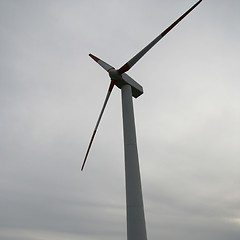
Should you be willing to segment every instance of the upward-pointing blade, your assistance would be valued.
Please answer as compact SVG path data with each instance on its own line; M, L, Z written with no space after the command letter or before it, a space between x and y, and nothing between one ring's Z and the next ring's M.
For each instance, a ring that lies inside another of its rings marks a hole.
M107 103L111 93L114 86L115 82L114 80L111 80L107 94L102 108L99 116L95 127L89 144L84 160L82 165L81 170L82 171L85 165L87 158L88 155L94 138L96 133L101 119Z
M138 61L159 41L162 38L173 28L186 16L203 0L200 0L187 11L172 24L157 37L144 48L137 54L125 64L118 70L119 74L121 74L127 71Z

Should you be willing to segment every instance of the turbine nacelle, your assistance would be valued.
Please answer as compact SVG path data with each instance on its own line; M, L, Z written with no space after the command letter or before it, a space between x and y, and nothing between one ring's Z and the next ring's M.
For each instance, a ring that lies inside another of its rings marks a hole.
M141 85L139 84L133 79L128 75L125 73L121 74L117 71L119 70L111 69L109 71L109 75L112 81L113 79L114 81L116 86L121 89L122 87L123 86L127 84L131 86L132 90L132 96L136 98L143 94L143 89Z

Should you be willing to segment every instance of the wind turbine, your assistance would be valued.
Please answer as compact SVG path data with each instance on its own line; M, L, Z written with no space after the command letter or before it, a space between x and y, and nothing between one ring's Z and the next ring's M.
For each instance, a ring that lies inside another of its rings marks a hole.
M125 175L126 193L127 223L127 240L146 240L147 238L144 213L139 165L138 156L136 136L134 116L132 96L136 98L143 94L143 87L125 73L132 67L161 39L197 6L203 0L200 0L195 4L158 36L144 48L119 69L116 69L107 63L90 53L89 56L108 72L111 80L104 103L99 116L90 141L81 169L83 170L91 147L101 119L114 85L121 89L122 101L123 130L124 134Z

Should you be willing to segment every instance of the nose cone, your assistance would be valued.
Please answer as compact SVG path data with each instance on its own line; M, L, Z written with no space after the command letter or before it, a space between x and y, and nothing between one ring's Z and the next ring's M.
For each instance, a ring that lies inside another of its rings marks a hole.
M119 74L117 70L113 69L109 71L109 75L111 79L117 81L121 79L121 75Z

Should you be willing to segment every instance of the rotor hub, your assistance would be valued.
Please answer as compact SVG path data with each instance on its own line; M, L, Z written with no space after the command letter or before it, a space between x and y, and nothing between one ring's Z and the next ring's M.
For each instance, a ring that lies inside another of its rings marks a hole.
M122 79L122 78L118 71L114 69L112 69L109 71L109 75L112 80L118 81Z

